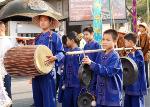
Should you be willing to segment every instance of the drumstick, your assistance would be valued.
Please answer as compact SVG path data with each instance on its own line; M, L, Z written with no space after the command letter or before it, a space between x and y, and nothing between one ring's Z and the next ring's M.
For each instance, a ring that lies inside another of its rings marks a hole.
M97 49L95 50L83 50L85 51L81 50L83 51L77 51L67 52L64 54L68 55L72 55L83 54L94 53L103 51L107 51L104 49ZM134 48L115 48L114 50L116 51L127 50L132 50ZM141 48L142 47L137 47L134 49L140 50Z

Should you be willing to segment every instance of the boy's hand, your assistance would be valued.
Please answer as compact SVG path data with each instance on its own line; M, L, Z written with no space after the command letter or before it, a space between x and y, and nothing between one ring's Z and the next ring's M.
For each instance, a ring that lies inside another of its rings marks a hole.
M47 59L51 62L53 62L58 59L57 58L56 56L47 56Z
M82 62L83 64L87 64L90 65L92 61L90 60L88 56L87 56L83 58Z
M137 50L135 45L134 47L133 45L131 52L132 54Z
M46 56L47 58L46 62L45 60L45 65L49 66L47 65L49 65L56 60L57 60L57 57L55 56Z

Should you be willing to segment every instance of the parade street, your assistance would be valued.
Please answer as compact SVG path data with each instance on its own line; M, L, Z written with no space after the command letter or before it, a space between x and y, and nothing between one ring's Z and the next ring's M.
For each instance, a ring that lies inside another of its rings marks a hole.
M30 107L30 104L31 106L33 102L32 97L32 90L31 83L30 85L28 80L30 79L26 79L24 78L22 79L18 78L16 79L12 79L12 87L13 103L13 107ZM149 95L147 96L146 96L145 100L146 106L144 107L150 107L150 90L149 91ZM59 103L58 106L59 107L61 107Z

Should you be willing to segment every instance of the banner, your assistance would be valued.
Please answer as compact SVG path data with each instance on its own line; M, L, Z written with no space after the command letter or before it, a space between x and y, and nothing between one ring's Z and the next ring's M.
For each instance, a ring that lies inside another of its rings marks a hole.
M95 2L95 0L69 0L69 20L74 22L75 21L90 21L94 19L92 19L93 17L92 12L93 6L93 2ZM101 0L102 6L102 10L101 8L102 14L103 21L104 20L110 20L111 18L111 14L112 8L113 6L113 18L118 20L125 19L126 19L126 5L125 0L111 0L111 3L110 0Z
M93 15L93 23L94 35L94 39L101 44L102 36L102 0L94 0L93 5L93 13L92 11Z

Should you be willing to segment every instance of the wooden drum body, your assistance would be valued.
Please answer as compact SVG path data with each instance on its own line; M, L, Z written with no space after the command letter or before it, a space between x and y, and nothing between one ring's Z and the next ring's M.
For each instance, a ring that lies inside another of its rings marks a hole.
M52 54L51 50L47 47L43 45L36 45L38 46L33 45L30 45L26 46L22 46L13 48L7 51L4 58L4 65L7 72L12 76L35 76L47 74L51 71L54 65L54 62L49 65L45 65L45 61L47 60L46 56L52 56Z

